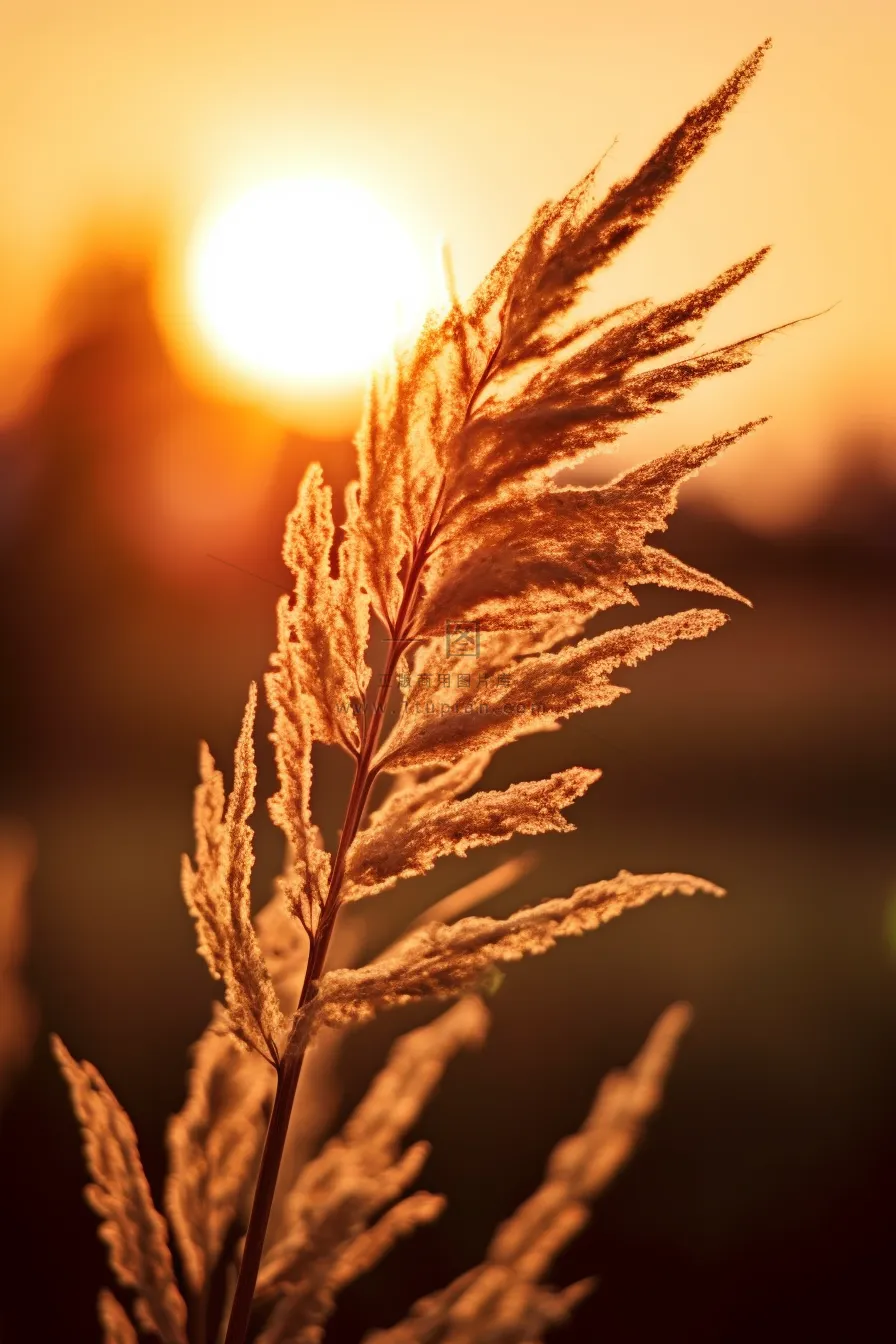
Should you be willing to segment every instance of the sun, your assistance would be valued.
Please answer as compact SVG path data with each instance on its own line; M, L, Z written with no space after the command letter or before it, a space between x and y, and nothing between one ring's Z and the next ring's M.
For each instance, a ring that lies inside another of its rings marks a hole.
M258 183L200 220L187 250L187 297L192 316L211 352L234 373L279 394L319 393L358 383L390 348L398 335L419 321L426 309L426 283L420 257L409 235L394 217L362 187L342 179L282 178Z

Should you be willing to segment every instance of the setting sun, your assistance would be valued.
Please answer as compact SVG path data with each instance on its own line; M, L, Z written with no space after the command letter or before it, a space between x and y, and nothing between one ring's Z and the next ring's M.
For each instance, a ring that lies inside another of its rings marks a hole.
M189 247L187 281L190 310L212 352L234 372L277 392L287 394L355 383L387 351L398 333L421 317L426 305L423 268L413 243L397 220L361 187L341 179L281 178L256 185L200 222Z

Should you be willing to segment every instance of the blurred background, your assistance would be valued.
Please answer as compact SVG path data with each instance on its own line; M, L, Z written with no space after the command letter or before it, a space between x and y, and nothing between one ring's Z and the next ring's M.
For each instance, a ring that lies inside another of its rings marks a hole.
M776 246L765 267L706 324L703 347L834 305L824 316L768 341L752 364L630 435L621 453L579 473L584 479L767 413L774 418L686 491L667 543L682 558L720 576L754 601L706 643L673 649L630 676L633 697L500 754L486 780L494 787L576 763L601 766L605 777L571 813L578 832L540 842L541 865L488 909L497 914L619 869L696 871L728 887L728 900L663 901L511 972L496 999L493 1034L482 1054L456 1062L420 1130L435 1143L424 1184L449 1195L449 1213L347 1293L328 1340L347 1344L480 1258L491 1229L535 1186L552 1143L579 1125L601 1073L631 1058L665 1003L687 997L697 1015L646 1143L555 1271L558 1283L597 1272L600 1288L558 1341L877 1338L888 1315L896 1193L896 848L893 837L896 448L893 185L884 154L895 111L896 18L871 0L757 3L738 12L695 0L673 7L646 0L636 20L616 6L392 3L119 5L41 0L3 9L0 55L0 534L3 724L0 773L0 1195L8 1243L0 1267L2 1340L96 1340L94 1297L107 1274L86 1207L77 1130L46 1045L51 1029L99 1066L135 1121L153 1188L160 1191L165 1117L182 1104L185 1051L207 1022L209 985L178 890L178 854L192 845L190 812L199 737L228 760L250 680L262 674L273 641L282 523L306 463L319 458L337 491L349 480L362 378L394 333L444 296L438 254L448 239L461 293L469 290L546 197L562 192L606 150L605 184L626 173L768 33L776 40L763 73L665 211L598 284L599 304L682 293L768 241ZM377 899L377 938L491 864L486 853ZM357 1033L346 1048L344 1106L356 1099L394 1034L420 1019L404 1012ZM321 755L316 798L327 835L338 829L347 765ZM259 813L258 901L279 864L278 840ZM271 763L261 750L261 796L274 791ZM645 592L645 619L676 604Z

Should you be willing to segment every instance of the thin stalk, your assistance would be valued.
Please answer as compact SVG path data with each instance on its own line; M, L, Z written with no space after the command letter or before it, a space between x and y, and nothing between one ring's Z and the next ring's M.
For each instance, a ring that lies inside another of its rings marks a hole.
M208 1312L210 1288L210 1279L207 1275L204 1283L194 1300L190 1335L195 1344L208 1344Z
M419 593L421 578L438 524L437 513L442 496L440 492L429 523L414 550L384 670L382 686L371 718L366 722L345 817L319 925L309 947L309 955L293 1027L277 1068L277 1085L260 1164L240 1267L224 1344L245 1344L266 1234L296 1092L305 1056L305 1037L299 1023L301 1011L316 994L316 983L323 972L339 908L347 851L356 834L379 769L371 763L381 735L387 699L400 656L407 645Z

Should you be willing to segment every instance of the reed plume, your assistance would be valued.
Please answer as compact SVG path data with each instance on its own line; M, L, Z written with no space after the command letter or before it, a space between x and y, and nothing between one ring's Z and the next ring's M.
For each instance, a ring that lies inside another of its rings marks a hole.
M755 424L666 454L598 486L558 485L557 472L612 446L632 422L657 413L703 379L744 366L766 331L705 353L688 349L704 316L762 262L764 248L675 302L634 304L582 318L578 302L601 268L652 218L757 73L765 43L659 145L640 170L599 197L596 168L558 202L547 203L467 301L450 285L450 303L373 378L357 440L358 479L349 486L338 547L329 487L319 464L308 468L287 522L283 554L295 585L277 607L277 645L265 681L279 785L268 806L288 855L272 901L252 920L255 690L252 686L236 750L231 790L203 745L195 801L196 858L184 860L183 887L202 955L225 993L209 1029L196 1048L184 1110L170 1123L167 1204L190 1306L175 1283L165 1221L152 1204L129 1123L97 1072L56 1047L85 1135L93 1203L118 1281L131 1292L136 1326L170 1344L212 1340L226 1317L225 1344L318 1344L340 1289L443 1207L440 1196L409 1190L426 1160L426 1144L401 1144L453 1053L482 1041L488 1015L480 997L500 969L661 895L723 892L714 884L686 874L617 875L498 919L467 913L489 885L464 890L372 960L327 969L339 912L430 869L440 858L525 835L572 829L564 813L597 779L600 771L579 766L497 791L477 787L498 748L624 695L613 675L678 641L706 636L727 620L721 611L702 607L586 637L587 621L651 584L733 600L739 594L646 540L666 527L682 483ZM668 1009L632 1066L605 1081L583 1129L556 1149L541 1188L495 1235L482 1266L415 1306L403 1324L369 1335L370 1344L532 1344L568 1313L590 1285L555 1290L542 1281L556 1253L584 1224L590 1202L627 1158L658 1098L688 1010ZM298 1169L267 1235L303 1063L328 1039L383 1010L423 998L458 999L456 1006L401 1041L347 1126ZM328 853L312 809L312 748L336 746L353 758L354 773L336 852ZM105 1292L98 1308L108 1344L135 1338L122 1305ZM387 654L372 691L371 623L385 636ZM511 863L491 886L519 875ZM386 732L397 690L401 708ZM391 780L370 810L376 784Z

